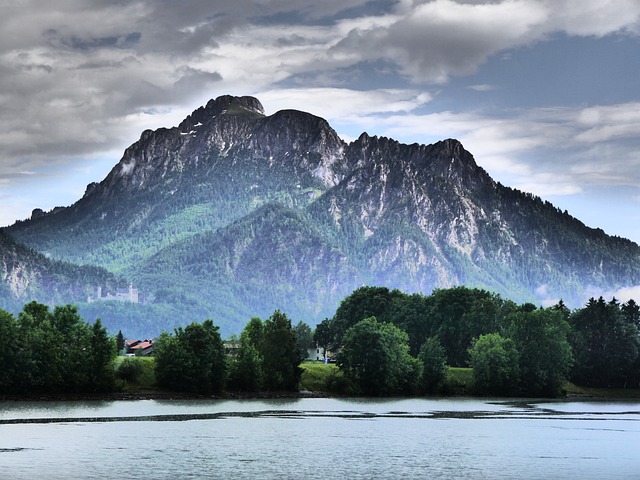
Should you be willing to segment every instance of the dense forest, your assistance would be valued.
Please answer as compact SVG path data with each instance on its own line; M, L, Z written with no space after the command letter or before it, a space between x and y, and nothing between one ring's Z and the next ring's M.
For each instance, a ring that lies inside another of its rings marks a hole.
M225 392L296 391L302 374L301 364L310 345L324 348L339 368L328 380L327 390L342 394L387 395L446 394L444 379L448 367L472 367L475 393L486 395L557 396L567 379L582 386L640 388L640 307L633 299L623 304L616 300L590 299L583 307L570 311L562 301L545 309L529 303L518 304L484 290L459 287L435 291L430 297L381 287L360 287L343 300L332 318L325 319L314 330L302 321L294 326L286 314L278 310L265 320L251 317L240 335L231 337L227 343L235 347L230 355L217 327L211 319L177 328L171 333L163 332L155 342L155 372L158 388L207 395ZM52 311L46 306L32 301L16 317L0 310L0 394L80 392L106 392L119 388L120 382L135 374L128 358L116 368L116 339L109 336L99 320L91 325L83 321L74 305L58 306ZM124 339L119 331L118 344Z

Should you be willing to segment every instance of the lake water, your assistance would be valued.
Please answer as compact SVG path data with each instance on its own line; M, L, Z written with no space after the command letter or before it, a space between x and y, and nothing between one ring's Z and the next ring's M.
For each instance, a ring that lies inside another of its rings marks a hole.
M226 478L402 479L640 479L640 402L522 401L471 399L302 399L291 400L201 401L26 402L0 402L0 479L125 478L143 479Z

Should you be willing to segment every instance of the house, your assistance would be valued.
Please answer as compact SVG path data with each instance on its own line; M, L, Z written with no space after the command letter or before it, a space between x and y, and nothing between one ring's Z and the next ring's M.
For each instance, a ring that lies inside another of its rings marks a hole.
M145 340L132 347L132 352L137 356L151 356L153 353L153 345L152 341Z
M240 346L239 342L234 340L228 340L223 342L226 355L229 358L236 358L238 354Z
M322 347L317 345L314 347L308 348L307 352L307 356L306 360L319 361L323 361L326 363L335 363L335 352L329 351L331 350L326 350Z
M153 354L153 340L148 340L126 339L125 342L125 351L126 355L131 356L149 356Z
M141 343L141 340L127 339L126 339L124 343L125 353L128 354L132 354L134 353L132 349L137 345Z

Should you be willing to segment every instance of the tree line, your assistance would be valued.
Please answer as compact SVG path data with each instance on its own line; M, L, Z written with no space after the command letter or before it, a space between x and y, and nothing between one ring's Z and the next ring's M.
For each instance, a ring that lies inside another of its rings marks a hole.
M436 290L429 296L418 294L410 295L383 287L361 287L343 300L332 318L323 320L316 328L315 339L323 348L341 351L337 356L338 365L362 393L412 393L418 391L437 391L441 383L441 362L454 367L473 367L474 381L478 393L509 395L557 395L566 378L582 386L611 387L638 387L640 383L640 308L633 299L621 305L615 298L608 303L602 298L589 300L585 307L570 311L562 301L548 308L539 308L530 303L520 305L484 290L464 287ZM417 383L407 384L402 378L420 379Z
M226 388L236 391L256 392L264 390L269 391L297 391L302 371L300 364L303 360L290 319L283 313L277 310L267 319L252 318L245 327L237 342L237 350L230 356L226 356L224 343L218 330L211 320L191 324L184 328L178 327L172 335L164 332L155 344L154 354L156 358L156 378L159 386L166 389L203 394L220 393Z
M81 318L76 307L71 305L57 306L51 312L48 306L34 302L25 305L16 318L8 312L0 310L0 394L43 393L72 393L107 392L113 390L115 381L114 364L116 353L116 346L114 338L110 336L98 319L91 326Z
M562 301L545 309L529 303L519 305L487 291L463 287L435 290L432 295L408 294L382 287L361 287L343 300L332 318L320 322L313 331L304 321L294 326L286 314L277 309L268 319L251 318L238 337L231 338L232 352L226 350L218 328L211 319L177 328L171 333L163 332L154 344L156 382L160 388L197 394L216 394L225 391L297 391L302 373L300 365L306 355L306 349L315 345L333 353L339 370L331 376L329 388L340 393L371 395L409 395L444 392L447 367L472 367L476 394L549 396L558 395L566 378L581 386L637 388L640 384L640 307L632 300L622 304L618 300L590 299L584 307L570 311ZM84 322L73 305L50 308L32 301L16 317L0 309L0 393L106 392L118 387L117 380L131 374L129 361L115 369L116 342L98 320L92 324Z

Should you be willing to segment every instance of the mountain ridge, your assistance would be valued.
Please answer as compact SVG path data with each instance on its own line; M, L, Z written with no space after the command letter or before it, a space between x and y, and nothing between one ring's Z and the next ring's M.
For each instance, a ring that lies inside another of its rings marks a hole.
M247 320L229 312L266 312L285 305L300 318L312 324L333 313L339 300L364 283L429 294L434 289L459 285L486 288L518 301L546 301L539 292L548 291L576 306L587 300L590 291L615 289L640 284L640 246L590 227L537 197L496 183L457 139L447 139L430 145L406 144L365 133L350 143L344 142L324 119L305 112L286 109L267 116L256 98L222 96L197 109L176 127L145 131L101 182L89 185L84 196L71 206L39 213L6 229L9 234L32 248L73 263L101 266L136 282L159 305L166 298L188 297L200 305L193 312L213 312L223 324L234 325ZM184 276L185 251L190 251L196 265L209 265L209 271L198 269ZM217 298L203 287L221 290ZM173 276L181 280L171 287Z

